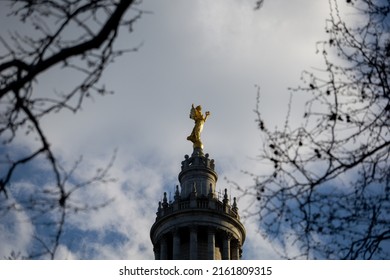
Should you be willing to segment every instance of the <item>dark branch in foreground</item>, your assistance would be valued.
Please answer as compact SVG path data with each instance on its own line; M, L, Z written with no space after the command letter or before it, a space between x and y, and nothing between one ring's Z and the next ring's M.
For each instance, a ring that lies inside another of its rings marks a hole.
M4 216L25 212L36 229L46 227L47 231L36 230L34 237L35 243L31 245L31 251L26 254L11 253L11 258L49 258L54 259L61 240L68 215L81 211L93 210L104 206L109 200L93 205L77 202L75 193L92 185L111 181L107 171L113 162L109 162L108 169L98 170L95 176L81 183L74 180L75 169L66 172L61 165L61 161L52 146L42 126L42 120L65 109L77 113L85 100L94 94L103 95L113 93L99 83L105 69L117 57L129 51L136 51L137 47L130 49L116 49L115 43L121 28L126 28L131 31L135 22L141 17L142 11L133 9L139 2L124 0L119 1L109 0L85 1L24 1L8 1L10 16L19 18L26 30L7 30L9 36L0 33L0 43L5 51L0 54L0 136L2 152L0 158L0 215ZM45 161L50 166L47 177L52 181L51 187L37 186L33 193L23 193L18 191L17 172L33 162ZM70 89L61 90L62 93L40 92L38 85L43 73L51 70L66 73L78 73L77 80L68 82ZM13 143L22 138L35 140L34 148L20 149Z
M318 53L323 55L325 66L324 71L302 73L303 86L291 89L292 93L305 92L308 96L303 117L303 126L293 127L289 121L289 112L283 129L270 130L260 111L260 91L258 87L257 122L263 141L259 160L272 170L268 173L252 174L255 184L247 189L240 187L244 195L251 196L258 206L255 211L249 209L247 214L259 217L264 237L274 242L283 258L332 259L390 259L389 231L390 217L390 61L389 19L390 5L387 1L363 0L347 1L351 10L342 15L360 15L359 23L348 24L348 18L343 18L336 1L330 0L330 17L326 23L326 31L329 37L326 41L318 42ZM288 254L293 246L298 252L297 256Z

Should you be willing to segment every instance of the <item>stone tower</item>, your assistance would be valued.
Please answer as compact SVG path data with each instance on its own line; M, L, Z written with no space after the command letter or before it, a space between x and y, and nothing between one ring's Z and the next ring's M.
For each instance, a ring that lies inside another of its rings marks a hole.
M151 229L150 235L154 250L156 260L172 259L177 260L181 259L188 260L212 260L216 259L231 260L240 260L246 233L243 225L240 221L235 197L230 203L226 188L223 193L218 195L216 189L217 175L214 160L209 158L209 154L204 154L202 147L198 146L193 151L191 156L186 155L181 164L181 171L178 177L180 184L176 189L173 200L168 200L166 192L164 195L163 200L159 202L156 220Z

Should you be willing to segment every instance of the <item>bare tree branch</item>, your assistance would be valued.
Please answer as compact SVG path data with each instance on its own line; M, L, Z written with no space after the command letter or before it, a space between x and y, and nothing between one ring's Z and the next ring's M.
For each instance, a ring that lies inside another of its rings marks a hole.
M13 212L22 212L27 214L32 224L38 228L46 227L45 233L37 229L34 237L35 243L31 245L31 250L26 256L15 252L9 257L36 258L55 258L67 221L68 215L82 211L95 210L105 206L111 199L102 202L84 203L77 200L77 192L95 184L112 182L108 172L113 163L114 157L105 168L97 170L95 175L90 178L77 181L74 174L81 161L76 162L72 170L67 171L61 166L61 162L53 149L41 123L42 119L64 109L76 112L81 108L83 101L94 93L101 95L113 93L103 85L99 85L99 81L108 65L117 57L129 51L136 51L138 47L128 50L116 49L115 42L122 27L132 31L133 26L143 13L140 9L133 8L140 2L124 0L65 1L53 0L44 1L32 0L8 1L9 16L16 17L28 28L33 28L34 32L19 30L8 31L8 36L0 33L0 42L3 46L4 53L0 53L0 139L2 143L1 150L6 152L0 156L0 215L5 216ZM50 165L49 176L53 181L50 187L36 186L35 192L17 192L17 184L13 184L16 179L16 172L31 162L43 160ZM74 82L72 89L55 93L38 93L35 86L44 72L52 69L69 70L80 73L79 80ZM39 145L31 151L20 150L12 155L6 151L11 150L15 139L22 137L34 139Z
M325 69L315 72L304 71L302 77L304 85L291 89L292 93L303 92L309 94L305 108L303 125L295 127L290 123L288 113L283 129L270 130L261 113L259 87L256 111L258 126L262 134L263 144L259 160L274 169L268 173L252 174L255 184L243 194L253 196L258 203L258 211L251 215L258 214L264 236L282 247L283 258L362 259L389 259L390 250L388 226L390 222L390 66L390 27L389 23L390 5L387 1L365 0L352 0L347 2L351 11L342 14L336 0L329 0L331 14L326 23L326 29L329 39L317 43L318 53L324 57ZM349 22L345 16L359 14L359 22ZM294 246L300 251L297 255L290 255L288 248Z

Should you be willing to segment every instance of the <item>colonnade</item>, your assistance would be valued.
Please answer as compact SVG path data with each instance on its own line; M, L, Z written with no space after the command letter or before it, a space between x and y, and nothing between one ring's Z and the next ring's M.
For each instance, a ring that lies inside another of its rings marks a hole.
M215 260L213 259L232 260L236 260L240 259L240 255L241 245L238 239L234 237L232 232L209 227L190 226L185 230L176 228L170 232L163 235L154 249L156 259L164 260L169 259L179 260L177 259L189 259L191 260L204 259Z

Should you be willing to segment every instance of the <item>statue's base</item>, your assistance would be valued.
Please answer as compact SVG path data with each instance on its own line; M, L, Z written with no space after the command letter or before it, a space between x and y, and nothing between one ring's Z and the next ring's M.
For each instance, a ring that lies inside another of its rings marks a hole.
M192 156L204 156L203 149L203 147L194 147L193 151Z

